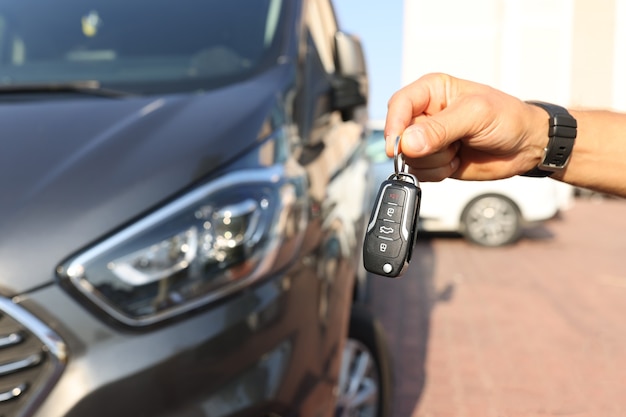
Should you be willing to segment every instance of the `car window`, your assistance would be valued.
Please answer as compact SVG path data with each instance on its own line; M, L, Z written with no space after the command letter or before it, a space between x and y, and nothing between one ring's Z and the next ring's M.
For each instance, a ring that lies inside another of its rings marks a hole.
M247 76L259 70L278 55L279 31L284 0L175 0L57 0L53 1L21 0L0 2L0 84L44 83L83 80L98 80L104 85L125 86L137 92L147 92L160 86L175 90L225 85L232 80Z

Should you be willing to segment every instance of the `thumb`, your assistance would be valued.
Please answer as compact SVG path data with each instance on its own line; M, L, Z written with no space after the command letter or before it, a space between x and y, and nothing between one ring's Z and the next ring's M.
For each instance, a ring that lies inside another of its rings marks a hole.
M455 140L448 135L448 129L442 124L437 116L421 117L413 124L406 128L402 135L400 146L400 150L406 157L417 158L435 153L444 148Z
M455 110L455 106L451 106L431 116L421 116L416 119L414 123L406 128L403 133L400 144L401 151L406 157L417 158L435 153L446 148L459 139L470 136L473 128L473 122Z

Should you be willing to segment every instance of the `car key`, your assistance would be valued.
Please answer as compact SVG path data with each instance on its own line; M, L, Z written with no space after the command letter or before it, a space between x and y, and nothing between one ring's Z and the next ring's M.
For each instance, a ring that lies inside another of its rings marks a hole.
M417 229L421 197L421 189L416 177L405 172L406 166L398 151L399 138L397 138L394 153L394 160L395 172L385 181L380 186L366 231L363 249L363 260L365 269L376 274L389 277L398 277L404 272L410 261Z

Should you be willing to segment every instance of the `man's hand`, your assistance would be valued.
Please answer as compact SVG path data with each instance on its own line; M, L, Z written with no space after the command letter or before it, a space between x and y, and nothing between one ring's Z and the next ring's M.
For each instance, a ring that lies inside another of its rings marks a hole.
M443 74L429 74L403 88L393 95L389 102L385 130L387 155L392 155L396 136L401 136L400 149L411 172L423 181L439 181L447 177L468 180L488 180L506 178L525 172L535 167L540 160L547 142L548 122L547 114L541 109L488 86L456 78Z

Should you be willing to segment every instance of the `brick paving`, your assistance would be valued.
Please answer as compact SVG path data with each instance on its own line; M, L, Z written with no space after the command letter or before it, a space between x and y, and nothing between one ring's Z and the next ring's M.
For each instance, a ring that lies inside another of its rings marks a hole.
M394 417L535 417L552 416L603 417L626 417L626 200L577 200L574 206L559 218L529 229L520 243L504 248L483 248L471 245L458 237L422 236L418 241L409 270L403 278L392 280L380 277L374 278L372 306L385 326L395 363L395 382Z

